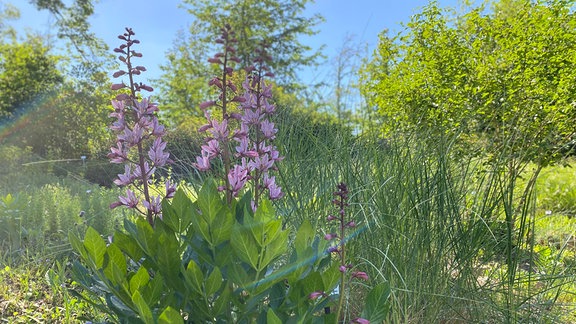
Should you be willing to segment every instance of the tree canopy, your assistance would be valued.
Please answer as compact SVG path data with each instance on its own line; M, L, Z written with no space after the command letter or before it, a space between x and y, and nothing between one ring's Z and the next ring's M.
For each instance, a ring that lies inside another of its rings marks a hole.
M572 9L574 1L554 0L545 1L515 0L501 0L493 3L491 8L470 6L464 14L455 14L446 9L440 9L435 2L430 3L406 25L406 31L392 37L383 32L374 57L363 69L363 93L384 119L384 133L389 134L395 130L424 130L428 134L463 134L462 139L477 148L493 152L505 146L523 158L545 164L555 158L562 147L573 139L576 114L576 47L576 18Z
M184 116L202 116L197 104L205 100L209 90L207 84L213 74L207 60L217 49L214 42L222 27L227 23L235 31L238 43L235 55L241 59L238 68L244 68L252 64L256 49L264 43L272 59L268 64L276 76L275 80L279 85L292 89L297 86L297 70L303 66L315 64L321 55L319 50L315 51L301 42L303 36L316 34L314 27L322 20L321 16L305 17L303 13L305 6L312 0L281 0L269 1L241 0L201 0L197 1L185 0L186 7L194 19L188 31L179 33L171 50L167 53L168 63L162 66L163 74L157 82L162 93L162 104L167 107L170 116L179 124Z

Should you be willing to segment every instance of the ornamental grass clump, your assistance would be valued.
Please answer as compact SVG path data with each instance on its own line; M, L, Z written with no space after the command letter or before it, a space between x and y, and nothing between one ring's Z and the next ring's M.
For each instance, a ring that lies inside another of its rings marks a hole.
M265 44L257 50L253 65L246 68L246 76L242 85L243 93L238 95L238 88L233 81L234 72L233 65L241 60L234 55L236 51L234 47L237 42L234 31L227 24L215 43L222 44L223 50L207 61L221 66L221 75L212 79L209 84L217 89L220 93L217 100L206 101L200 105L208 122L199 128L199 132L207 132L206 143L201 148L201 154L194 165L200 171L210 171L212 160L219 159L222 163L224 171L223 179L224 185L219 187L220 191L225 191L229 202L240 193L247 183L251 184L254 197L251 207L255 210L259 204L261 196L266 192L271 200L282 198L283 194L275 179L270 173L276 169L275 163L282 160L277 149L272 143L278 130L270 119L277 109L271 102L272 96L272 86L264 81L267 77L274 77L267 64L272 58L267 54ZM219 108L220 119L214 116L211 107ZM232 124L238 128L231 130Z
M168 179L165 184L165 195L154 195L149 188L156 170L170 163L169 153L165 151L166 143L161 139L166 133L164 126L160 124L156 115L159 109L157 105L148 99L139 97L138 93L144 90L149 92L154 91L151 87L142 83L136 83L133 78L146 70L145 66L133 66L132 59L143 55L133 49L133 45L140 44L139 40L131 38L135 35L131 28L126 28L126 32L117 37L126 42L113 50L117 53L120 53L119 60L127 67L112 74L116 78L127 75L129 80L128 84L123 83L112 84L112 90L119 90L125 89L129 91L118 94L112 102L114 110L109 117L117 118L110 127L117 135L116 146L111 148L111 152L108 156L111 162L125 165L125 173L119 174L114 183L120 186L132 186L126 190L126 196L120 196L118 201L111 204L111 208L123 206L133 209L145 216L149 224L153 226L155 217L161 217L161 203L163 198L172 198L175 192L175 187ZM135 188L136 192L130 188Z

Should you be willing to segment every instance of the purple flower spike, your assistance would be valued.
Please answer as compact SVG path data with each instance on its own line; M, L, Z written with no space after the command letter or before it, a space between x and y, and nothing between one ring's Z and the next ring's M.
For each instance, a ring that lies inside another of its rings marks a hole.
M269 118L275 111L274 105L270 103L272 96L272 86L265 83L264 78L272 75L264 64L268 59L264 57L265 50L259 51L254 65L247 69L247 75L242 84L243 93L237 93L239 89L232 78L234 62L241 61L234 55L237 41L234 37L234 33L229 26L225 26L222 30L221 37L216 40L216 44L222 44L222 50L209 59L209 62L219 65L221 74L211 79L208 84L219 92L217 99L204 102L200 105L208 122L199 128L199 132L209 132L206 141L206 145L202 146L201 154L193 165L200 171L206 171L210 169L210 160L220 158L224 167L224 172L221 176L225 183L222 187L226 193L228 202L240 192L247 183L252 186L254 194L253 209L257 208L261 197L267 190L269 198L273 200L281 198L283 194L281 187L276 184L275 178L269 174L277 169L275 163L282 160L277 150L271 143L275 138L278 130ZM216 107L222 109L221 119L212 118L209 107ZM240 111L229 111L229 103L234 103ZM233 140L239 143L234 149L230 144Z
M159 122L156 115L159 109L157 105L146 98L140 99L137 93L142 90L149 91L154 90L150 86L132 81L134 77L147 70L144 66L132 66L132 59L143 55L131 49L133 45L140 42L132 38L135 34L131 29L127 28L125 33L118 37L126 42L114 51L122 54L119 58L122 63L126 65L126 69L113 73L115 78L128 75L129 83L120 82L112 85L112 90L124 90L111 102L114 110L109 116L116 119L109 128L117 134L117 142L108 155L112 163L125 163L125 173L119 174L114 183L120 186L138 186L143 197L139 197L130 189L126 189L126 196L120 196L119 201L111 204L111 208L122 206L134 209L145 215L149 224L154 225L154 217L161 217L161 196L151 196L149 186L152 182L154 172L159 168L171 162L169 155L166 151L166 143L162 139L166 132L164 127ZM172 198L175 192L175 187L167 181L166 186L166 193L165 198ZM134 160L129 159L134 154L128 154L131 149L137 152ZM140 202L144 209L139 208Z

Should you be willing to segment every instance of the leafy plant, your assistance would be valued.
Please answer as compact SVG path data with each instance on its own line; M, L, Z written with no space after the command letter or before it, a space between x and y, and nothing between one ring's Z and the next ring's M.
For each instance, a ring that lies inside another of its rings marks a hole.
M290 230L284 230L269 200L264 199L256 212L252 211L250 193L230 203L218 192L214 181L207 181L200 191L196 200L192 202L182 190L178 190L171 203L163 201L163 219L157 219L154 228L143 219L126 220L123 231L117 231L108 243L92 228L88 229L83 240L71 233L70 242L86 265L76 262L73 269L74 279L81 287L90 293L96 306L107 313L116 316L120 322L147 323L168 321L172 323L196 321L220 322L273 322L282 323L320 321L334 321L336 314L320 315L329 301L316 302L309 296L316 291L333 291L340 280L340 262L331 262L327 241L318 238L309 222L303 222L290 245L295 246L292 253L286 258ZM387 292L385 286L378 286L369 294L367 312L373 315L385 309Z

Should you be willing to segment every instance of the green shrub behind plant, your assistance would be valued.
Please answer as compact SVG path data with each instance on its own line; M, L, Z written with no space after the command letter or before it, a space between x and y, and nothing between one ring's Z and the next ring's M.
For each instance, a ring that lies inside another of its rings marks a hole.
M552 166L543 170L537 182L537 191L538 207L557 214L561 214L573 216L576 215L576 181L576 170L570 167Z

